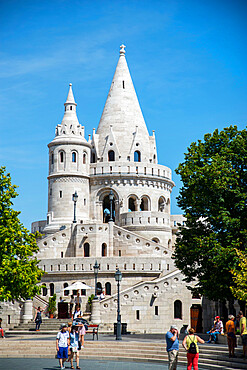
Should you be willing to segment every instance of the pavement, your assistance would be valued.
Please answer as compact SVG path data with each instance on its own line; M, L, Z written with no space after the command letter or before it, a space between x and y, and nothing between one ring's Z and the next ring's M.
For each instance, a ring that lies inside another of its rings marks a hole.
M151 364L140 362L135 363L135 362L108 361L100 360L86 360L80 359L80 366L82 370L86 369L87 370L142 370L163 370L169 367L163 364L157 364L153 363ZM1 358L0 362L0 366L1 370L12 370L16 369L21 370L59 370L58 360L54 359L40 358L19 358ZM186 370L187 366L178 366L176 370ZM66 369L70 369L70 364L65 362Z

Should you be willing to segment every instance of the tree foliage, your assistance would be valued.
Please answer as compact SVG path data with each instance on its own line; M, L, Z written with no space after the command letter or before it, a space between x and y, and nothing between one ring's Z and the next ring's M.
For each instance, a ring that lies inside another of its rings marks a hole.
M11 179L10 174L6 174L5 167L0 167L0 301L8 300L32 298L36 294L40 292L40 288L36 285L40 280L44 272L37 267L38 260L32 256L38 251L36 240L37 234L30 233L21 223L18 218L19 212L12 210L13 202L10 200L17 197L16 186L11 184Z
M211 134L206 134L203 141L193 142L188 149L183 163L179 164L176 173L180 175L183 183L178 199L178 203L187 218L186 227L179 230L174 255L176 265L184 274L187 282L197 280L196 290L210 299L228 299L232 297L230 286L235 286L231 273L238 265L239 258L236 250L245 251L247 244L247 130L239 131L235 125L220 131L216 130Z
M237 256L238 254L239 260L238 265L236 269L232 270L233 278L233 280L235 284L235 286L231 286L231 290L233 295L238 299L242 301L247 301L247 253L241 252L243 251L236 250Z

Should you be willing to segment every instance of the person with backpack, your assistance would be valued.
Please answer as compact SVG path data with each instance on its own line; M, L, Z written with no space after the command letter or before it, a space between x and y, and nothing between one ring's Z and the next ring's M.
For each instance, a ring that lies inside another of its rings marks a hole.
M188 363L187 366L187 370L191 370L193 366L193 370L198 370L198 363L199 355L198 342L201 343L205 343L203 339L198 336L194 334L195 332L193 328L190 328L188 332L190 333L184 338L184 339L182 343L183 346L187 352L187 359Z

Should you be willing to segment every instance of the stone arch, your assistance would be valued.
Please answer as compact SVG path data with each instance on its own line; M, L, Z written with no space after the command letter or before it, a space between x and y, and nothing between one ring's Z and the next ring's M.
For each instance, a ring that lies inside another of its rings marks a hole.
M166 213L169 213L170 215L170 200L168 197L166 204L166 208L165 209Z
M65 169L66 159L66 155L65 151L61 149L60 151L59 149L58 156L58 169L63 169L63 170Z
M131 212L138 211L138 197L136 195L132 194L128 196L128 212Z
M141 152L138 150L137 149L134 153L134 162L141 162Z
M87 162L87 153L85 152L83 152L83 164L86 164Z
M42 287L42 294L43 296L47 296L47 289L46 284L43 284Z
M96 291L97 291L97 295L100 294L101 294L102 290L102 286L101 282L97 282Z
M109 150L108 153L108 161L115 161L115 152L113 150Z
M111 190L112 190L114 198L113 201L113 220L118 222L119 218L119 195L115 189L111 188L101 188L97 193L96 197L96 201L100 207L97 211L98 213L98 218L102 219L104 223L108 223L110 216L110 205L109 194Z
M161 212L165 212L166 206L166 200L164 196L160 196L159 200L158 201L158 211Z
M73 163L76 163L77 161L77 153L74 149L71 154L71 158Z
M151 204L149 196L145 195L144 194L141 198L140 210L143 211L148 211L151 209L150 202Z
M64 296L69 296L69 290L64 290ZM68 283L66 283L68 282L64 283L63 287L64 285L64 289L68 287Z
M96 163L96 156L95 152L92 152L91 155L91 163Z

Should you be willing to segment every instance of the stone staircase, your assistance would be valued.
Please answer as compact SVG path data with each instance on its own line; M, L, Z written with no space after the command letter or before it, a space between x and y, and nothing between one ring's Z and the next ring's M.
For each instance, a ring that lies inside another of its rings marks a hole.
M80 359L89 359L114 360L144 362L150 362L167 363L167 354L165 349L165 345L162 341L156 342L134 341L125 336L122 341L115 341L113 336L110 340L89 341L85 341L84 349L80 350ZM11 337L1 341L0 353L0 357L25 358L54 358L55 354L55 338L53 336L48 338L36 338L25 337L23 340L22 337ZM239 358L228 359L228 353L227 346L215 345L214 346L205 344L200 346L199 369L222 369L226 370L239 369L247 369L247 360L243 360ZM179 356L179 365L186 366L186 352L181 348ZM242 352L239 347L236 351L238 358Z

